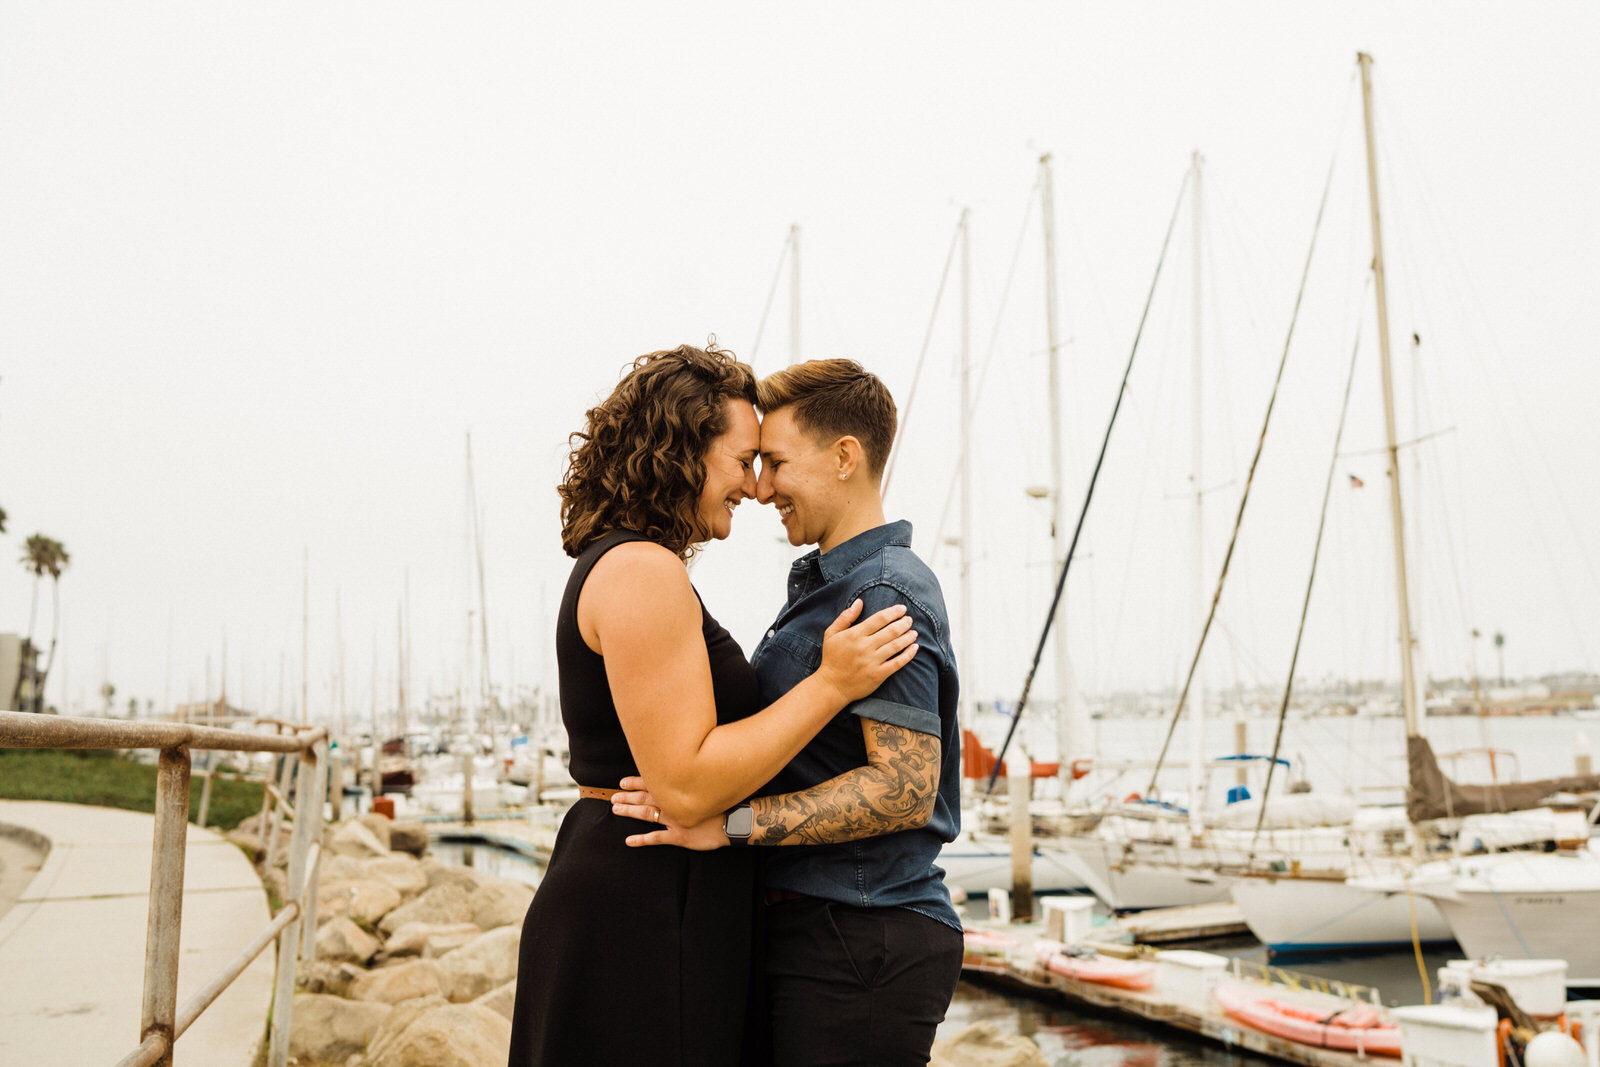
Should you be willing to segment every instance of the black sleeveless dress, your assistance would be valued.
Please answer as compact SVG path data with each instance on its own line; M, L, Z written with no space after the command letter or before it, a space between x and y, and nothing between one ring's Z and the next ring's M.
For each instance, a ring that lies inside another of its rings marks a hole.
M727 848L703 853L667 846L628 848L624 837L658 827L612 814L609 802L581 798L563 818L548 868L524 920L509 1067L569 1065L728 1065L742 1063L747 1000L751 993L751 945L756 905L753 850ZM615 788L621 776L637 774L605 677L604 659L585 645L575 618L579 594L595 562L617 544L648 539L629 531L614 531L580 554L567 586L555 629L562 715L569 739L571 776L580 784ZM758 680L736 641L702 607L702 629L710 659L718 722L733 721L759 709Z

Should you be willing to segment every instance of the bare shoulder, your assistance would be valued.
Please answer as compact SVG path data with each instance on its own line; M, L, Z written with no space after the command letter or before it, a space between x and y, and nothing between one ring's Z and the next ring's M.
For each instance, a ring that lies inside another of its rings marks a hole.
M699 607L683 561L666 548L652 542L635 541L616 546L597 561L584 584L578 603L578 623L586 644L596 652L601 652L606 633L642 624L658 627L663 623L674 624L686 618L698 619Z

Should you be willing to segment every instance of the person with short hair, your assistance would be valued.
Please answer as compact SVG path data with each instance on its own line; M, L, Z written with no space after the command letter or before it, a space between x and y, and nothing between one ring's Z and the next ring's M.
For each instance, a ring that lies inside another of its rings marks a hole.
M759 789L844 708L870 694L918 654L917 636L898 605L863 613L859 602L845 606L816 637L820 649L812 668L769 702L735 640L710 616L691 584L685 562L701 543L728 537L737 504L756 494L755 465L760 442L751 369L718 348L681 347L639 357L609 397L588 412L561 486L563 547L575 561L555 626L561 705L580 800L564 815L543 880L524 920L512 1023L511 1067L578 1064L731 1065L764 1058L746 1047L745 1019L758 903L750 854L625 849L626 836L669 821L691 824L733 806ZM612 782L643 772L655 789L650 805L630 818L612 812Z
M937 578L910 549L911 524L886 521L879 487L896 427L895 404L883 382L853 361L832 358L793 365L760 381L757 396L763 414L757 499L776 507L791 544L818 546L791 565L785 605L752 656L764 701L781 699L818 667L826 628L841 607L860 599L867 609L904 603L919 635L920 655L822 728L761 794L724 815L692 826L664 819L666 828L629 836L630 846L676 844L695 849L761 845L767 932L764 968L775 1064L925 1064L960 975L964 938L935 856L959 831L958 680L947 612ZM654 783L646 776L624 780L613 809L627 815L652 802Z

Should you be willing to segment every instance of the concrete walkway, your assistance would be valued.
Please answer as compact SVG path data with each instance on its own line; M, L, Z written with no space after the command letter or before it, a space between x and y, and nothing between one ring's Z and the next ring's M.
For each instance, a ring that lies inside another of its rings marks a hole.
M48 839L51 847L40 869L0 919L0 1064L65 1064L109 1067L138 1045L154 820L152 815L80 805L0 800L0 833L13 826ZM239 849L218 834L190 826L188 831L178 990L180 1005L240 951L270 920L265 894L255 872ZM175 1064L193 1067L250 1067L265 1034L274 968L274 950L270 945L176 1043Z

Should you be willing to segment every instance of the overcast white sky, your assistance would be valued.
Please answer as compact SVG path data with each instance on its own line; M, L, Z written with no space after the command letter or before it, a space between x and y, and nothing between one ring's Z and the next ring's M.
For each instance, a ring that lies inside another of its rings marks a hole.
M1205 154L1204 441L1210 587L1255 438L1330 158L1338 157L1323 237L1208 671L1216 684L1282 684L1348 357L1363 332L1347 452L1382 444L1370 297L1361 297L1369 240L1354 54L1374 53L1402 437L1438 434L1409 457L1423 660L1438 675L1470 669L1472 628L1505 631L1508 671L1600 666L1600 584L1596 578L1600 171L1600 9L1591 4L429 4L275 5L4 3L0 17L0 488L12 559L36 530L64 541L73 558L62 585L62 646L49 699L93 706L103 677L142 701L200 697L227 649L230 696L268 712L300 684L301 551L310 549L312 710L332 708L338 598L351 706L392 685L396 613L409 570L416 689L448 691L465 669L468 598L464 434L472 432L485 544L495 681L534 685L550 665L549 620L565 578L554 491L568 434L633 355L710 335L748 357L789 225L802 227L801 355L860 358L905 398L959 209L971 206L973 358L994 354L976 425L975 632L967 684L979 697L1015 696L1046 606L1048 528L1021 488L1047 480L1042 244L1032 199L1040 153L1054 152L1061 268L1069 513L1076 510L1191 151ZM1193 643L1190 519L1190 227L1184 206L1069 596L1074 653L1089 691L1171 684ZM1342 459L1302 669L1311 676L1375 676L1396 671L1382 457ZM952 472L959 306L951 279L888 506L930 551ZM706 602L749 647L780 603L785 560L775 516L751 502L695 569ZM0 566L0 630L26 629L30 579ZM786 278L755 361L764 372L789 359ZM953 610L957 580L940 557Z

